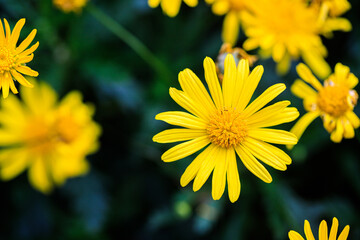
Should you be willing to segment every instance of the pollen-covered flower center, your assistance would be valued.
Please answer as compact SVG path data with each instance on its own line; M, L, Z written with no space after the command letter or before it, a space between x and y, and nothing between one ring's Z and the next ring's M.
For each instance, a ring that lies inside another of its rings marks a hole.
M228 148L236 146L240 144L244 140L247 135L247 127L246 122L241 115L241 114L232 109L225 109L223 110L218 110L213 114L206 130L212 143L213 143L224 148Z
M48 153L54 151L57 144L70 144L78 137L80 129L77 123L69 116L67 117L58 117L55 119L35 118L28 122L28 124L24 132L24 141L29 148L33 150L34 153L43 154Z
M0 73L4 73L6 71L10 71L15 65L15 59L9 50L5 47L0 47Z
M321 90L319 92L317 100L317 104L320 110L334 117L338 117L344 114L355 106L357 101L357 95L355 91L351 91L348 87L339 85L330 85L326 86Z
M245 7L243 0L228 0L230 5L230 8L234 10L239 10L237 11L244 9Z

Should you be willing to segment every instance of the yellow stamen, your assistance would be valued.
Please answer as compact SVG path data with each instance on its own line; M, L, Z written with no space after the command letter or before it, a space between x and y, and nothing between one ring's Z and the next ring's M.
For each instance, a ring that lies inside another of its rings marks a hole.
M347 87L342 85L335 85L331 80L326 82L324 86L319 92L317 100L317 104L320 110L334 117L339 117L345 114L349 110L353 109L357 102L357 93L351 90Z
M206 130L212 143L213 143L224 148L230 148L239 145L244 140L247 135L247 126L246 121L242 118L241 114L232 109L225 109L223 110L219 110L214 113L210 121Z
M5 72L7 72L16 67L16 62L17 58L10 52L8 48L4 47L0 47L0 74L2 74Z

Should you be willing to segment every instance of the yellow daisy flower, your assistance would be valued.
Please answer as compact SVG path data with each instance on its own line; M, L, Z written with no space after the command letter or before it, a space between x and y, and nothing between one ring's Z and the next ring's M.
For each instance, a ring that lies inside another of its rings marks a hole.
M92 106L82 103L82 97L80 93L75 91L69 93L59 104L57 101L57 94L46 83L41 83L34 89L21 89L23 102L19 101L15 96L10 96L7 100L3 102L0 111L0 146L2 147L0 151L0 177L4 180L10 180L29 168L28 176L30 183L38 190L44 193L49 193L52 189L54 185L62 185L67 178L78 176L87 173L89 169L89 165L85 158L86 155L95 152L98 148L98 137L100 133L100 129L99 125L92 121L92 116L95 110Z
M261 49L260 54L264 57L272 57L277 64L277 69L279 73L283 74L287 72L293 59L297 60L300 56L318 76L325 79L330 73L331 69L324 59L327 55L327 51L319 35L323 34L330 35L331 31L338 30L350 30L352 26L339 19L329 19L326 11L320 11L318 7L313 7L303 0L258 0L248 2L249 11L243 11L241 15L245 33L248 37L243 46L245 50Z
M66 13L74 12L79 14L86 5L88 1L89 0L53 0L53 4L59 9Z
M326 221L324 220L320 223L319 230L319 240L346 240L348 236L350 229L349 225L346 226L340 234L338 238L337 237L338 228L339 224L338 219L334 217L330 231L330 235L328 237L328 227ZM305 235L307 240L315 240L315 238L312 232L309 222L306 219L304 225L304 229ZM304 240L304 238L298 233L292 230L288 232L288 235L290 240Z
M9 93L9 87L14 94L18 93L17 89L15 86L14 81L18 81L22 85L28 87L33 87L33 85L26 80L22 74L35 77L38 76L38 73L25 65L32 60L34 56L33 52L36 50L39 45L38 41L34 45L27 49L27 48L35 37L37 30L33 29L26 39L18 46L17 45L19 38L21 30L25 23L25 19L23 18L18 21L15 26L12 32L11 32L9 24L6 19L4 19L5 33L4 29L1 19L0 22L0 89L2 88L3 99L7 97Z
M297 67L297 72L303 81L299 79L295 81L291 88L292 93L303 100L305 110L309 112L302 117L301 117L291 130L299 139L309 124L316 118L320 116L322 118L325 129L331 134L331 140L335 142L341 142L342 138L354 138L354 130L360 126L360 120L353 111L354 107L357 102L358 96L357 92L352 89L358 84L358 78L351 73L349 68L339 63L335 67L335 72L326 80L325 80L323 85L318 81L307 66L301 63ZM311 85L313 88L306 84L304 81Z
M182 0L148 0L148 5L152 8L156 8L160 4L162 9L164 13L170 17L174 17L178 14ZM183 0L189 7L193 7L197 6L198 2L198 0Z
M208 4L212 4L212 10L214 14L221 15L226 15L223 23L222 36L223 42L231 44L233 46L235 45L238 38L240 26L240 13L246 9L246 2L248 1L242 0L205 0Z
M245 167L266 183L272 182L272 177L266 169L257 159L276 169L284 171L291 162L290 157L283 151L268 143L279 144L297 144L297 139L295 135L286 131L268 128L283 123L292 121L297 118L299 114L296 108L288 107L290 101L282 101L262 108L287 88L282 84L275 84L263 92L259 97L249 104L251 98L263 74L263 66L258 66L250 73L248 61L243 59L236 65L233 57L230 53L225 60L225 70L223 82L221 87L217 76L215 63L208 57L204 59L205 79L209 89L210 95L200 80L189 68L179 73L179 80L182 90L170 88L170 95L174 101L189 112L171 111L158 114L155 118L183 128L176 128L163 131L153 137L153 141L160 143L168 143L184 141L165 152L161 158L164 162L172 162L186 157L206 147L192 162L187 168L179 181L184 188L194 178L193 190L197 191L203 186L213 170L212 195L214 200L220 199L223 194L227 180L230 201L234 202L238 199L240 192L240 182L235 152L239 156Z

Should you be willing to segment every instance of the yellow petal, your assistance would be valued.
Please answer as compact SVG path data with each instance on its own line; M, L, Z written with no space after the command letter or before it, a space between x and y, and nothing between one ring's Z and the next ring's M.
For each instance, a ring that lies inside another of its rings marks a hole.
M223 194L225 189L226 181L226 171L228 167L228 162L231 154L232 154L231 150L223 148L220 148L219 152L215 161L217 161L216 162L213 174L212 183L212 196L214 200L219 200Z
M264 166L250 153L247 149L240 145L235 148L235 149L241 160L246 168L256 176L265 182L268 183L272 182L272 178L271 176Z
M186 169L182 176L181 175L180 183L182 187L184 187L192 180L193 180L198 172L202 165L206 160L209 156L212 151L213 151L215 145L211 144L205 150L196 157Z
M279 75L283 75L287 74L291 66L292 60L291 55L288 53L286 51L284 55L277 64L276 66L276 70Z
M299 64L298 64L296 68L297 72L302 79L306 82L312 85L315 89L320 90L322 89L322 85L321 84L312 73L311 71L305 64L301 63Z
M328 229L327 224L325 220L322 220L321 224L320 222L319 233L319 240L328 240Z
M8 22L4 17L4 23L6 36L7 40L9 40L11 35L11 33L10 26Z
M207 158L202 163L197 175L196 175L193 186L193 191L198 191L203 185L209 177L214 168L220 153L221 148L211 144L212 149Z
M208 134L206 132L205 130L189 129L170 129L161 132L157 134L153 137L153 141L155 142L162 143L171 143L176 142L185 141L197 138Z
M246 80L243 89L242 93L239 99L237 104L235 106L236 109L241 112L247 105L249 102L254 92L258 85L259 81L260 81L263 74L264 70L263 66L259 65L254 69Z
M1 172L1 178L4 180L8 180L12 179L17 176L25 170L28 166L28 164L27 153L23 151L19 150L12 157L12 158L8 160L6 164L2 165Z
M33 186L33 187L42 192L46 194L47 194L51 191L53 186L50 180L48 173L49 169L47 165L46 167L45 159L40 158L36 158L33 162L29 169L28 177L30 182Z
M273 58L275 62L280 62L283 58L285 54L286 50L284 44L282 43L278 43L274 46L273 51Z
M347 119L351 122L352 125L355 129L359 127L360 125L360 120L356 114L352 111L347 111L345 115Z
M214 14L221 15L222 15L226 14L229 10L229 2L227 1L215 1L212 6L212 10Z
M307 240L315 240L315 239L312 232L309 222L306 219L304 225L304 230Z
M286 88L285 84L280 83L272 86L267 89L257 98L244 110L243 115L246 119L247 118L256 112L263 107L268 103L271 101L286 89Z
M198 104L201 104L203 108L207 109L209 111L214 111L216 110L215 106L208 93L206 89L198 77L189 69L185 69L185 70L179 73L179 82L184 92Z
M219 81L217 76L215 64L211 58L207 57L206 57L203 64L204 65L205 77L208 86L213 100L218 110L219 109L223 109L224 104L223 101L223 95L221 90Z
M335 66L335 72L334 70L335 76L338 82L342 82L346 79L350 72L350 68L340 63L337 63Z
M336 240L339 223L337 219L337 218L334 217L332 223L331 229L330 231L329 240Z
M161 0L148 0L148 4L151 8L155 8L159 5Z
M314 119L318 117L321 114L318 112L308 112L298 120L296 124L294 125L290 131L291 132L299 139L300 139L303 133L310 123L314 121ZM293 148L293 145L287 145L288 150Z
M37 30L35 29L33 29L30 34L26 37L26 39L22 41L22 42L15 50L15 54L18 54L25 50L31 43L33 40L37 32Z
M347 118L342 118L342 121L344 129L344 138L349 139L354 138L355 134L354 128L353 127L349 120L345 119Z
M243 147L247 149L250 153L263 162L268 165L278 170L284 171L287 169L286 165L283 160L279 157L273 152L271 151L272 149L267 146L265 142L257 140L251 138L247 138L247 140L242 143Z
M35 71L30 68L26 66L19 66L21 67L17 67L16 70L21 73L29 76L36 77L39 75L37 71Z
M337 143L341 142L341 141L343 137L344 132L344 128L342 122L339 120L337 120L336 123L336 127L335 131L332 132L330 138L333 142Z
M4 29L1 19L0 20L0 43L1 45L5 43L5 36Z
M23 65L32 61L34 57L34 56L33 52L32 54L19 58L19 60L17 62L18 64Z
M230 11L225 17L223 24L222 35L223 42L231 44L233 47L236 43L238 38L240 25L239 23L239 19L238 15L236 11Z
M157 120L161 120L166 122L170 124L179 126L192 129L206 129L207 125L207 123L201 119L197 117L185 112L175 111L167 111L169 112L164 112L156 115L155 118Z
M18 55L20 59L27 56L28 55L32 53L38 48L39 44L39 42L36 42L36 43L26 50L20 53L18 54L20 55Z
M341 233L338 238L338 240L346 240L348 236L350 228L348 224L346 227L345 225L345 227Z
M189 7L193 7L197 6L198 2L198 0L184 0L184 1Z
M175 17L178 13L180 9L181 1L182 0L162 0L161 2L161 6L164 12L165 13L170 17Z
M288 236L290 240L304 240L304 238L298 233L292 230L290 232L289 230Z
M298 140L296 136L292 133L287 131L275 129L258 128L260 129L250 129L248 132L248 136L257 139L267 142L277 144L296 144Z
M241 59L238 65L237 70L235 85L234 90L234 94L232 106L235 108L238 102L241 97L243 90L244 92L244 88L245 80L248 78L249 74L249 63L247 59Z
M311 50L312 51L307 51L303 53L302 57L305 63L313 70L316 75L322 79L324 79L328 77L331 72L330 66L328 64L324 59L324 57L320 55L317 51Z
M241 189L241 186L239 176L235 152L233 148L232 147L230 151L230 148L227 156L228 158L227 181L228 183L228 193L230 201L233 203L237 201L239 197Z
M12 47L16 47L17 42L19 38L21 30L23 27L25 23L25 19L23 18L19 20L16 24L13 30L9 41L12 46Z
M251 126L252 125L261 122L266 121L266 120L274 115L279 114L289 105L290 105L290 101L281 101L264 108L248 117L247 121L247 125Z
M235 89L236 75L237 73L235 60L231 54L228 54L225 59L224 70L223 87L223 91L224 103L225 107L231 107L233 100L234 96L234 92L238 89Z
M302 99L305 99L309 97L316 97L317 95L316 91L313 89L303 81L299 79L297 79L293 84L291 87L291 92L296 96Z
M209 119L209 113L207 109L198 104L186 94L182 91L180 91L174 88L170 88L169 92L172 99L179 105L191 113L205 120Z
M10 78L8 74L9 73L5 73L5 77L6 76L3 80L1 84L2 85L2 89L3 97L4 99L8 97L9 91L10 80L11 82L12 80L11 76Z
M11 74L21 85L32 88L34 86L24 78L20 73L15 70L11 70Z
M177 145L171 148L164 153L161 157L161 159L165 162L170 162L178 160L186 157L198 151L203 148L210 143L208 136L204 136Z

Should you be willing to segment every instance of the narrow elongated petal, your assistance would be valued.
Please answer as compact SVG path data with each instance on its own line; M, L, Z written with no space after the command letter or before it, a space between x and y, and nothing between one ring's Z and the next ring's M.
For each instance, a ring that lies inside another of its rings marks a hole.
M308 112L297 121L297 122L290 131L291 132L292 132L299 140L305 130L311 122L321 114L318 112ZM292 145L287 145L287 148L290 149L294 146Z
M180 183L182 187L185 187L190 181L194 179L203 163L205 162L213 150L215 148L213 144L210 144L205 150L196 157L186 169L182 176L181 175Z
M21 30L23 27L25 23L25 19L23 18L19 20L16 24L11 34L10 40L9 40L12 47L15 48L16 45L18 41L20 34Z
M338 238L338 240L346 240L349 234L349 233L350 228L348 224L346 227L345 225L345 227L341 233Z
M305 99L309 97L315 97L317 94L315 90L313 89L303 81L299 79L297 79L293 84L291 87L291 92L296 96L302 99Z
M21 67L17 67L16 70L21 73L29 76L37 77L39 75L37 71L35 71L30 68L26 66L19 66Z
M248 136L257 139L267 142L277 144L296 144L298 140L296 136L293 133L282 130L274 129L267 129L263 128L265 129L252 129L248 131Z
M341 141L343 137L344 131L344 127L341 121L339 120L336 121L336 126L335 131L332 132L330 137L332 141L337 143L341 142Z
M292 240L304 240L304 238L298 233L292 230L288 233L288 235L289 239Z
M26 152L18 150L18 152L11 157L2 167L0 171L1 177L4 180L8 180L12 179L17 176L25 170L28 166L27 156Z
M183 0L162 0L161 2L161 6L164 12L170 17L175 17L178 13L180 9L181 1Z
M228 54L225 59L224 70L223 87L223 91L224 103L225 107L231 107L233 100L235 91L237 91L237 89L235 89L236 77L236 72L237 74L236 68L236 64L234 59L232 55Z
M312 73L311 71L305 64L301 63L299 64L298 64L296 68L297 72L302 79L313 86L315 89L320 90L323 88L321 84Z
M168 143L184 141L194 139L202 136L206 136L207 135L205 130L189 129L168 129L157 134L153 137L153 141L155 142L162 143Z
M241 97L243 89L245 84L245 80L248 78L250 70L249 69L249 63L247 59L241 59L238 65L237 70L235 85L234 90L234 94L232 106L235 107L236 107L238 102Z
M151 8L155 8L159 5L161 0L148 0L148 4Z
M219 152L216 159L215 160L216 162L213 175L212 182L212 196L214 200L219 200L223 194L225 189L226 181L226 173L228 166L228 162L231 154L232 154L231 150L222 148L220 148Z
M35 188L44 193L49 193L52 188L52 184L50 181L48 174L48 167L45 162L44 159L40 158L36 158L30 168L29 171L28 177L30 182L34 187Z
M178 160L186 157L198 151L203 148L210 143L208 136L204 136L176 145L175 147L171 148L164 153L161 157L161 159L165 162L170 162Z
M223 41L232 45L233 46L235 45L238 38L240 25L238 13L235 11L230 11L230 12L226 14L223 24L222 37Z
M198 2L198 0L184 0L184 1L188 6L193 7L197 6Z
M236 158L235 152L233 148L230 148L227 156L228 158L228 164L227 175L228 189L228 193L230 201L233 203L237 201L239 197L241 189L241 187L239 175Z
M273 116L280 113L289 105L290 105L290 101L281 101L274 104L264 108L255 113L248 117L247 122L248 125L250 126L257 123L263 122L267 122L267 118L268 119Z
M179 73L179 82L184 92L189 95L190 99L191 98L203 107L207 111L215 111L215 106L208 93L206 89L198 77L189 69L185 69L185 70Z
M220 156L220 152L221 148L215 146L209 154L208 157L204 159L203 163L202 163L198 173L195 178L193 186L193 191L198 191L203 185L209 177L214 168L216 163Z
M206 129L207 125L207 123L201 119L195 116L185 112L175 111L167 111L169 112L164 112L156 115L155 118L157 120L161 120L166 122L170 124L179 126L192 129Z
M211 58L207 57L206 57L204 61L205 78L207 83L213 100L217 108L218 109L222 109L224 105L222 92L221 90L219 81L217 76L215 64Z
M307 239L308 240L315 240L314 236L311 229L310 224L307 220L305 220L304 225L304 229L305 235Z
M15 70L11 70L11 74L15 80L16 80L22 85L28 87L33 87L33 85L29 82L19 73Z
M336 240L337 234L339 223L337 219L337 218L334 217L332 223L331 229L330 231L329 240Z
M271 101L286 89L286 87L285 85L280 83L281 84L276 84L272 86L267 89L257 98L244 110L243 115L243 116L247 118L248 117L259 110L260 109L264 106Z
M205 110L207 109L202 108L197 104L183 92L178 90L174 88L170 88L170 95L175 102L188 111L193 114L203 119L209 119L209 113Z
M250 152L240 145L241 146L236 147L235 149L241 160L246 168L256 176L265 182L268 183L272 182L272 177L263 165L259 163L259 162Z
M319 233L319 240L328 240L328 229L327 224L325 220L322 220L321 224L320 222Z
M15 54L18 54L24 51L31 43L35 37L35 36L37 32L36 28L35 30L34 28L31 32L26 38L15 50Z
M275 126L280 124L289 122L293 121L299 117L299 113L297 109L293 107L287 107L289 108L285 108L280 112L278 114L272 115L268 118L267 119L262 121L255 124L249 125L249 129L251 128L255 128L270 127Z
M39 42L36 42L36 43L26 50L21 53L19 53L19 58L21 58L25 57L30 54L34 52L38 47L39 46Z

